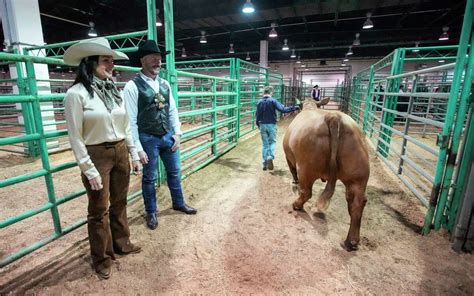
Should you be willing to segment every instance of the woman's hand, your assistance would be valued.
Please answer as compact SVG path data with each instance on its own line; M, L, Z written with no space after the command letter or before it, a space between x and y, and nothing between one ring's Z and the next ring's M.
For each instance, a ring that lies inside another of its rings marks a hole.
M103 187L102 183L102 179L101 179L100 175L94 178L89 180L90 186L91 184L91 189L97 191L102 189Z
M136 161L132 161L133 174L134 173L136 175L140 175L141 171L141 162L138 160L134 160Z
M145 151L139 151L138 153L140 160L141 163L144 164L148 164L148 162L149 160L147 155Z

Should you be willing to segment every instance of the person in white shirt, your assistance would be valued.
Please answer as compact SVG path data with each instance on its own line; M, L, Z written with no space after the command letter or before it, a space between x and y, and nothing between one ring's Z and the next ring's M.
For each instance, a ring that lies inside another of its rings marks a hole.
M141 71L130 81L126 85L123 91L134 142L137 147L140 160L144 167L142 181L142 194L144 199L147 227L153 230L159 225L156 216L157 209L156 194L157 166L158 156L160 157L166 169L168 185L172 199L173 209L188 214L196 214L197 210L186 204L184 198L181 185L180 162L177 152L182 134L176 104L172 94L170 84L158 76L161 66L161 52L155 41L147 40L140 45L137 52L131 58L131 66L141 67Z
M139 172L140 164L129 126L128 117L123 101L116 87L111 79L114 66L114 59L129 59L125 54L111 49L108 41L104 38L97 38L82 41L68 48L64 55L64 62L69 65L78 66L77 75L72 87L68 89L64 101L66 122L69 138L74 155L82 173L82 180L88 196L88 230L92 262L96 271L101 278L106 279L110 277L112 261L116 258L115 253L122 255L141 252L141 248L131 243L127 217L127 195L129 187L130 173L129 153L131 155L134 171Z

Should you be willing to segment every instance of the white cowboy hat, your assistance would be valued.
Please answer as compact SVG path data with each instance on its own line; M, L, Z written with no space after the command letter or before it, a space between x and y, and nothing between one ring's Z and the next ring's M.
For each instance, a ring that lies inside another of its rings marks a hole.
M83 40L69 47L65 52L63 57L64 63L68 65L75 66L79 65L82 59L89 56L102 55L112 56L116 60L129 60L128 56L124 53L116 51L111 49L108 40L102 37L90 39Z

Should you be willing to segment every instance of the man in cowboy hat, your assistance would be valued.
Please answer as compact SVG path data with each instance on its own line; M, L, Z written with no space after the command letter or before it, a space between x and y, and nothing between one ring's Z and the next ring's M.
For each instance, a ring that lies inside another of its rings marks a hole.
M124 89L124 98L128 112L132 134L137 148L140 159L144 167L142 182L142 188L146 214L146 222L148 227L153 230L159 225L156 216L157 207L156 200L157 161L159 155L164 165L167 173L167 182L172 197L173 209L188 214L196 214L197 210L189 206L185 203L181 185L179 156L176 152L180 144L180 138L182 134L176 104L172 94L170 84L158 76L161 67L162 53L154 40L147 40L139 46L138 51L130 59L132 67L141 67L141 71L130 81L126 85ZM164 55L170 53L165 51Z

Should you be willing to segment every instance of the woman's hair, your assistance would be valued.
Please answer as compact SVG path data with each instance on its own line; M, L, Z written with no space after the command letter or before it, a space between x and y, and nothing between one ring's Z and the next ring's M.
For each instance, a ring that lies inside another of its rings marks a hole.
M97 56L92 56L86 57L82 59L79 65L76 73L76 77L74 82L73 85L80 83L82 83L92 98L93 96L93 90L91 86L93 79L94 70L97 66L99 58L99 56L95 55Z

